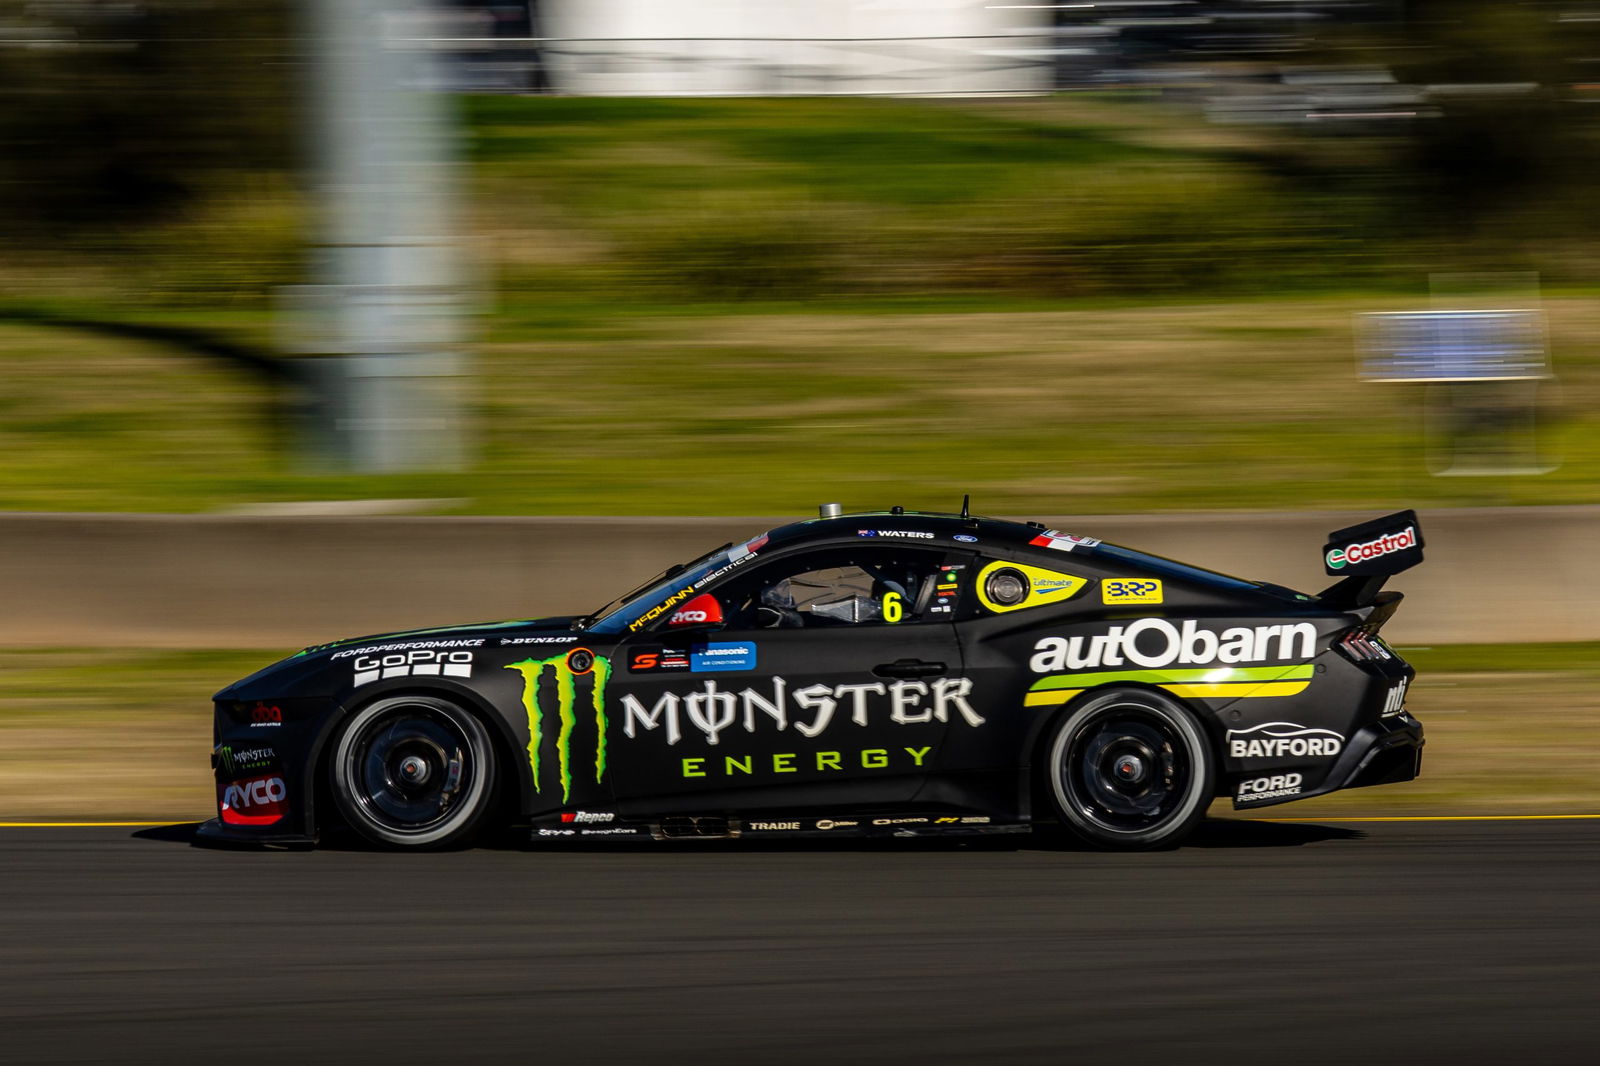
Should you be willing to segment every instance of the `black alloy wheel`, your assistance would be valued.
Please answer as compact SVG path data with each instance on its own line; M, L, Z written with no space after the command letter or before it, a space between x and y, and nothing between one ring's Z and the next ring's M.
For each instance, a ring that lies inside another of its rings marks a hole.
M475 830L493 804L496 771L493 748L485 728L475 716L447 700L424 696L397 696L378 700L355 713L340 733L330 764L333 794L348 824L367 839L394 848L435 848L461 842Z
M1190 832L1203 816L1214 791L1215 762L1208 742L1192 715L1173 699L1145 690L1118 690L1091 697L1061 722L1048 749L1048 774L1057 813L1064 825L1086 840L1105 848L1148 849L1174 845Z

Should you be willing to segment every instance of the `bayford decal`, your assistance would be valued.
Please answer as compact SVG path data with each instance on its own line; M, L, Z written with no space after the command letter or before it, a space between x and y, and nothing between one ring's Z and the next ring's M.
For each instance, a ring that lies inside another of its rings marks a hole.
M1344 735L1325 729L1309 727L1287 722L1270 722L1244 729L1230 729L1227 733L1228 753L1231 758L1265 758L1272 759L1334 756L1343 750Z
M1112 626L1103 634L1040 638L1028 663L1035 674L1071 671L1035 681L1023 702L1028 706L1061 705L1090 687L1122 681L1153 684L1181 697L1214 698L1243 698L1296 695L1312 682L1317 628L1310 622L1210 629L1191 619L1176 625L1162 618L1143 618L1123 626Z
M1348 565L1372 561L1394 553L1415 547L1417 543L1415 526L1409 526L1399 533L1387 533L1368 541L1350 544L1343 548L1334 548L1327 551L1326 562L1328 567L1335 570L1341 569Z
M790 752L757 755L747 754L738 755L687 757L680 759L681 774L685 779L721 776L797 773L803 770L822 772L850 769L896 769L909 771L925 767L927 758L934 748L930 746L915 748L905 746L893 749L884 748L824 751L805 753Z
M606 769L607 720L604 707L605 688L611 672L610 660L585 648L576 648L562 654L543 659L527 659L504 667L520 674L523 682L522 701L527 717L529 732L528 755L534 791L543 791L546 783L542 776L541 753L545 732L545 702L541 680L547 673L552 677L557 721L556 748L563 803L570 799L572 783L572 739L576 728L577 678L588 677L589 694L596 732L594 780L597 785L603 782Z
M766 688L723 689L710 679L694 690L663 692L649 708L632 694L624 694L621 703L624 734L631 739L642 733L663 729L668 745L678 745L687 726L700 732L708 745L717 745L723 732L739 727L746 734L758 733L758 726L793 730L810 739L822 734L839 714L846 714L857 726L867 726L874 716L902 726L959 719L974 727L986 723L967 700L972 684L969 678L938 678L929 683L921 681L876 682L836 685L815 684L793 690L783 677L773 677Z

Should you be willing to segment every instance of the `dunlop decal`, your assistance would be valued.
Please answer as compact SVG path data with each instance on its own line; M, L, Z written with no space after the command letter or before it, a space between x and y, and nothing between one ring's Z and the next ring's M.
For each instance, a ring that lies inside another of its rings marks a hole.
M544 711L540 697L540 681L547 670L553 672L558 724L556 743L563 802L570 800L572 780L572 738L576 725L577 677L587 675L591 678L590 698L596 727L595 784L602 784L606 768L607 721L604 709L604 693L611 671L609 660L584 648L575 648L563 654L543 659L527 659L504 667L520 673L523 683L522 701L527 715L529 731L528 755L534 790L541 791L541 749L544 737Z

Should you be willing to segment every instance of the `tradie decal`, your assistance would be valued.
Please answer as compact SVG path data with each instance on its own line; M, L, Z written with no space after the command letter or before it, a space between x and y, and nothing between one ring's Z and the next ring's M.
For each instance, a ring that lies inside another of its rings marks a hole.
M707 680L696 690L663 692L649 709L633 694L622 695L623 734L632 740L642 731L664 730L668 745L677 745L683 736L684 721L702 733L707 744L717 746L721 732L740 726L745 733L757 733L757 723L768 719L774 731L792 729L808 739L822 734L839 714L847 714L856 725L866 727L873 713L900 726L952 721L954 715L975 728L986 721L967 700L973 686L970 678L936 678L932 682L914 681L875 682L839 685L815 684L791 691L786 678L773 677L768 691L747 687L737 691L721 689L715 680Z
M540 681L547 669L553 672L556 692L559 725L557 748L563 802L569 800L571 792L571 739L575 726L576 678L585 674L591 676L591 699L596 725L595 783L603 782L606 766L607 720L604 709L604 693L611 670L608 658L596 655L587 648L575 648L566 653L539 660L529 659L504 667L520 672L523 682L522 701L527 714L529 733L528 755L534 791L542 791L540 751L544 735L543 725L544 713L540 703Z

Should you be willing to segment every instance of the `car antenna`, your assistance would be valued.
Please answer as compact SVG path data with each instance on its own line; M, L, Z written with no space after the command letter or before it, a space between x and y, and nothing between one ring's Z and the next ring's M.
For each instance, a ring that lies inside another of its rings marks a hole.
M970 513L969 509L970 501L970 494L964 494L960 517L964 519L970 518Z

